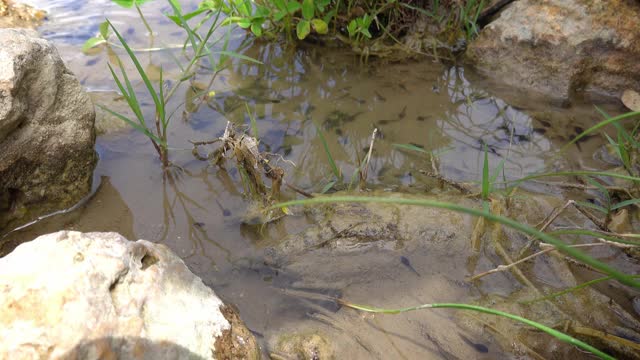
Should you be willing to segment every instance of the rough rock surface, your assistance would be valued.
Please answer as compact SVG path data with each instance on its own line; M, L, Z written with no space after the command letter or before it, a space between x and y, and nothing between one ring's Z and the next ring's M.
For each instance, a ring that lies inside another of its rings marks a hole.
M94 120L95 116L93 104L74 75L67 69L53 45L43 39L37 38L35 32L27 30L0 29L0 150L0 228L29 221L40 215L71 206L77 202L90 191L93 171L97 158L94 150L95 138Z
M31 28L36 26L46 17L46 13L44 11L38 10L28 5L17 3L11 0L0 0L0 28L19 27Z
M143 240L132 242L115 233L84 233L65 231L42 236L18 247L0 261L0 359L77 359L206 359L217 358L250 359L258 357L256 341L229 307L224 307L222 301L166 247ZM218 344L235 344L233 349L222 349ZM225 317L231 318L231 324Z
M640 90L640 8L640 2L633 0L517 0L505 7L498 17L482 30L478 38L467 49L467 59L485 75L499 82L522 89L532 90L548 97L567 101L573 94L619 98L625 89Z

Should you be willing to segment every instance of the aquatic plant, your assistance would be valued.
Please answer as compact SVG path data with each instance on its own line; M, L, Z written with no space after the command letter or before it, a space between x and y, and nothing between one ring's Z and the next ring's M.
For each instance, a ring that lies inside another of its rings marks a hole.
M191 13L183 13L180 4L175 0L168 0L174 13L166 16L185 31L187 39L183 47L183 53L191 48L191 54L185 54L190 61L186 64L182 64L176 60L177 64L181 71L177 81L166 91L161 67L159 73L159 83L156 89L145 69L141 64L134 51L113 24L108 19L100 27L100 35L105 40L105 44L111 30L135 67L137 73L142 80L146 89L154 104L154 122L147 120L133 85L121 59L116 57L120 76L114 69L112 65L107 64L118 89L124 98L135 117L131 118L101 105L97 105L111 114L124 121L148 137L159 157L164 168L169 167L169 150L167 129L175 109L169 112L166 105L180 86L194 76L202 58L207 58L211 67L212 78L210 84L218 73L225 65L229 57L235 57L251 61L258 62L245 56L227 50L228 41L224 42L221 50L215 52L210 49L222 39L211 41L214 33L221 25L219 18L219 12L215 13L206 7L202 7ZM197 26L192 28L187 21L201 14L205 14ZM208 20L212 20L203 36L197 30ZM205 89L197 96L205 96L209 93L209 89Z
M283 32L290 40L294 31L298 39L304 39L314 32L319 35L331 34L356 46L375 38L386 38L398 43L397 38L401 36L420 13L427 15L444 28L446 32L457 34L461 30L467 40L478 34L479 29L477 23L481 12L484 7L484 0L450 1L441 2L437 0L426 3L421 7L413 5L411 0L377 0L373 1L353 0L265 0L261 1L243 0L224 0L216 1L206 0L207 6L218 9L227 16L226 24L235 24L250 31L256 36L267 36L272 38Z
M100 45L109 43L110 28L106 21L101 23L99 27L99 32L94 37L90 38L83 44L82 50L85 54L90 50ZM153 32L144 15L140 7L144 3L152 1L153 0L112 0L112 2L124 8L128 8L135 7L142 22L143 22L149 33L153 33Z
M399 314L418 310L444 308L473 311L495 315L516 321L533 327L572 345L576 346L597 356L602 359L610 360L614 360L615 358L588 344L567 334L537 322L512 314L484 307L474 305L454 303L433 303L403 308L393 309L378 308L365 305L356 304L340 300L339 302L347 307L366 312L388 314Z
M504 167L502 161L491 174L486 147L484 153L479 198L482 202L482 209L466 207L457 204L434 201L426 199L413 199L386 197L346 196L327 196L310 199L288 201L274 205L270 208L342 202L386 203L440 208L477 216L479 220L485 220L512 228L529 236L531 240L521 251L519 257L510 264L501 265L494 269L471 277L471 281L490 274L513 269L517 265L551 251L560 251L583 264L607 276L602 277L559 291L523 302L527 304L540 301L548 301L604 281L616 281L633 288L640 288L639 275L624 273L578 250L579 246L587 248L598 245L613 246L623 249L640 246L640 234L612 232L608 227L611 216L614 211L631 206L639 207L640 201L637 185L640 184L638 157L640 132L640 112L632 112L612 117L601 111L605 119L577 136L561 149L557 157L570 146L588 134L603 130L608 125L612 125L616 131L616 139L602 133L607 140L612 151L618 155L621 164L626 173L607 171L565 171L534 173L516 180L497 182L497 177ZM498 186L502 186L509 197L523 182L552 177L568 177L583 177L588 184L583 186L585 191L594 191L599 192L603 200L602 204L570 200L562 207L550 214L544 224L539 230L499 214L495 214L490 211L489 203ZM605 359L612 359L613 357L567 334L531 320L496 310L468 304L426 304L398 309L384 309L361 305L342 300L337 300L344 305L362 311L393 314L429 308L451 308L475 311L496 315L518 321L534 327L546 333ZM574 206L601 229L597 230L582 228L566 228L545 232L548 225L570 206ZM589 243L569 245L558 237L566 235L586 236L597 239L596 243ZM606 185L606 178L628 181L628 188ZM404 144L395 144L399 149L428 153L423 149ZM544 250L524 256L534 243L535 239ZM592 214L586 213L583 208L593 209L605 215L601 220ZM623 120L635 120L634 125L631 130L619 123Z

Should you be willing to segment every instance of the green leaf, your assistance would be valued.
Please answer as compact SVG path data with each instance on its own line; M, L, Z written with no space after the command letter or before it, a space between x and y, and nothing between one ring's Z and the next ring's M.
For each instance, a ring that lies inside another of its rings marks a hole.
M589 202L577 201L576 204L580 206L593 209L598 211L606 215L609 212L608 209L607 209L603 207Z
M279 10L285 10L286 12L287 7L285 1L283 0L273 0L273 2Z
M182 13L182 9L180 3L176 0L168 0L172 7L178 11L178 12Z
M245 102L245 107L250 120L251 130L252 128L253 137L257 139L259 138L259 131L257 123L255 116L251 111L249 107L248 103Z
M183 14L183 19L188 21L189 20L209 10L202 8L187 14ZM176 25L181 26L182 26L182 23L180 17L176 15L166 15L167 17L173 21Z
M288 14L286 10L282 10L284 11L278 11L274 13L274 20L276 21L280 21Z
M412 144L397 144L395 143L391 145L393 146L402 149L412 151L420 152L422 153L429 154L430 152L420 147L416 146Z
M332 188L337 182L337 180L334 180L326 184L323 188L320 193L324 194Z
M587 177L586 180L592 185L599 189L605 197L607 204L608 208L611 204L611 198L608 190L601 184L592 177Z
M92 37L85 42L82 47L82 51L83 53L87 53L87 51L95 47L107 42L104 38L100 37Z
M489 167L488 154L488 150L486 144L484 146L484 158L482 172L482 192L481 190L482 198L484 201L488 200L490 190Z
M108 23L125 49L130 58L134 64L148 91L155 105L156 110L160 119L165 119L164 103L164 99L160 99L152 84L139 61L134 53L128 45L124 38L120 34L115 27L111 22Z
M251 16L252 12L252 5L250 0L244 0L238 7L239 10L242 15L247 16Z
M251 20L247 18L241 18L237 23L241 28L246 29L250 27L251 25Z
M287 12L288 10L289 14L293 14L302 8L302 6L299 2L295 1L289 1L287 4Z
M115 3L118 5L126 8L130 8L133 7L134 4L141 5L146 2L150 1L152 0L113 0L111 1Z
M559 156L568 148L577 142L581 139L589 134L594 132L610 124L626 119L635 117L640 115L640 112L630 112L610 118L609 118L599 123L584 131L578 135L568 143L562 147L559 151L554 157L555 158Z
M302 12L304 19L309 20L313 19L314 13L314 4L313 0L303 0L302 7Z
M104 21L99 26L99 32L102 37L102 38L106 40L108 38L110 30L108 22Z
M260 24L255 22L251 24L251 30L253 34L257 37L260 37L262 34L262 28Z
M635 199L631 199L620 202L616 204L611 207L611 210L616 210L620 208L634 204L640 203L640 198L633 198Z
M302 40L303 39L307 37L310 32L310 22L306 20L301 20L297 25L296 30L298 39Z
M336 9L334 9L326 13L323 17L323 21L328 24L330 23L332 18L334 17L337 12Z
M108 108L98 104L97 106L124 121L135 129L144 134L152 140L158 144L165 144L158 137L153 134L146 128L133 121L127 117L112 110Z
M356 33L357 23L355 19L353 20L351 20L347 27L348 33L350 37L356 36L355 35Z
M321 141L326 154L333 173L337 179L342 180L342 174L338 167L337 166L331 153L329 149L328 144L320 128L314 121L314 125L316 128L317 134Z
M264 64L260 61L245 55L229 51L223 50L221 51L217 51L216 53L226 56L230 57L234 57L243 60L249 61L258 64Z
M327 34L328 32L328 26L326 22L320 19L314 19L310 21L312 25L314 30L319 34Z

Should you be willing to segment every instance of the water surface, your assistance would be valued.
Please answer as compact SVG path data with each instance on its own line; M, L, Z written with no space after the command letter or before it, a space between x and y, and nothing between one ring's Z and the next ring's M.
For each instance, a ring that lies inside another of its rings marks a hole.
M429 301L472 302L492 292L507 296L519 287L506 277L478 287L465 282L471 252L429 252L413 244L392 248L381 247L329 258L312 253L295 259L294 265L280 270L264 264L264 249L312 225L301 213L264 228L243 224L243 216L252 203L244 196L239 174L231 162L225 171L192 158L190 141L209 140L222 135L227 121L249 125L247 106L257 119L261 149L280 156L276 162L287 170L286 180L309 192L319 192L334 177L317 130L322 130L339 168L349 178L367 152L374 128L380 132L373 149L368 187L372 189L420 193L432 190L433 184L426 174L435 170L427 155L400 149L393 144L410 144L439 154L436 169L443 178L472 184L480 179L485 146L493 168L504 161L504 177L515 178L543 169L596 169L609 166L594 155L604 142L596 136L583 141L559 158L552 157L568 140L600 119L589 103L562 108L521 98L508 102L497 97L466 67L427 60L396 64L373 60L366 66L347 50L303 44L297 48L253 39L239 28L230 32L230 47L264 64L236 60L211 83L216 95L201 104L192 104L188 85L178 90L173 106L187 101L186 111L177 111L170 126L171 161L183 168L166 177L148 140L98 109L98 126L101 131L96 147L101 159L96 170L97 192L86 204L72 213L50 219L10 235L11 241L25 241L39 234L64 229L88 231L117 231L131 239L146 239L166 245L184 259L188 266L225 300L238 306L243 318L265 346L277 335L288 332L320 331L329 337L340 358L511 358L510 350L500 347L490 333L460 327L453 312L426 312L387 317L364 315L321 301L313 301L295 294L338 296L374 304L400 307ZM56 45L67 64L96 102L126 112L108 71L109 52L103 49L86 56L79 51L85 40L98 32L98 26L107 16L136 49L177 46L185 40L182 31L160 15L170 7L160 0L142 7L155 33L150 35L133 9L121 9L109 1L31 0L33 4L50 12L48 20L38 31ZM162 66L167 80L179 74L168 50L137 53L147 70ZM483 253L477 262L488 268L499 260ZM562 195L563 189L531 185L530 189ZM194 80L207 84L212 73L201 69ZM149 97L143 97L148 115L152 115ZM197 1L183 1L185 8L196 7ZM225 36L227 29L223 27L215 36ZM622 109L608 108L613 114ZM464 226L472 228L469 218Z

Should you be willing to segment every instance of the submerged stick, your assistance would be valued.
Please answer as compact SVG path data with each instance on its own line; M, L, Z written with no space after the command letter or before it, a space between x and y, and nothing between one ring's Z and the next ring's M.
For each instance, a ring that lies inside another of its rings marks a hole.
M548 218L540 229L541 232L545 231L557 218L561 213L565 211L568 207L575 204L575 200L569 200L560 208L556 211L552 212L552 213ZM528 242L521 250L517 258L522 258L527 251L536 243L536 239L531 236L527 236Z
M523 263L536 257L555 250L559 250L557 247L551 244L544 243L539 246L547 248L543 250L521 259L515 262L511 263L507 265L501 265L491 270L475 275L469 279L471 281L476 280L487 275L499 272L505 271L519 264ZM602 238L597 239L601 242L595 243L569 245L569 247L576 248L589 247L606 246L604 245L612 246L620 248L631 248L638 247L639 245L619 243L607 240Z

